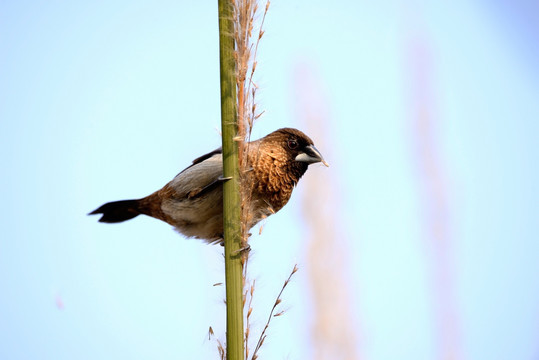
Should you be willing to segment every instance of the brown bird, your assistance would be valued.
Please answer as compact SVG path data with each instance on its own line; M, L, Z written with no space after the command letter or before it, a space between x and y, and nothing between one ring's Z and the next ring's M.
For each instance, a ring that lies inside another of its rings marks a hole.
M89 214L102 214L99 222L112 223L122 222L143 214L162 220L173 226L181 233L188 237L203 239L209 242L217 242L223 239L223 194L222 185L225 180L223 175L222 153L220 148L194 160L192 164L181 172L161 189L146 197L135 200L125 200L106 203ZM246 144L248 162L250 167L246 173L247 194L244 198L248 204L247 229L252 227L261 220L280 210L289 201L293 189L307 169L309 164L320 162L328 166L319 151L315 148L312 140L298 129L284 128L273 132L263 138Z

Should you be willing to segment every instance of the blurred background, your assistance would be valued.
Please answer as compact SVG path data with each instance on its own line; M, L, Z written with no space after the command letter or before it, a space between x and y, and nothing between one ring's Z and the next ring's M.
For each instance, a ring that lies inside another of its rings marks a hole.
M539 5L532 1L297 1L274 1L270 7L257 60L258 108L266 111L254 126L253 139L285 126L297 127L309 134L332 167L311 166L288 205L253 232L249 274L256 282L251 339L256 338L282 285L296 263L300 269L285 291L278 310L286 312L272 321L259 359L469 359L539 359L539 198L538 194L539 70ZM108 201L145 196L162 186L198 156L220 145L217 2L159 1L1 1L0 8L0 177L2 204L0 208L0 359L218 359L216 339L224 340L224 287L213 285L223 281L222 248L183 238L166 224L144 216L119 225L100 224L86 213ZM207 337L210 325L216 336Z

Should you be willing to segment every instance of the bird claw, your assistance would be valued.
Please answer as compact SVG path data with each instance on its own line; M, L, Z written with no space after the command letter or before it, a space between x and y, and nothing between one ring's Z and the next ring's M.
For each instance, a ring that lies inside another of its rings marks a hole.
M232 253L232 256L235 256L241 254L245 252L250 252L251 250L251 248L249 244L247 244L247 245L237 250Z
M235 256L236 256L245 252L250 252L251 250L251 248L249 244L247 244L247 245L235 251L230 255ZM225 245L224 238L219 244L220 246L224 247Z

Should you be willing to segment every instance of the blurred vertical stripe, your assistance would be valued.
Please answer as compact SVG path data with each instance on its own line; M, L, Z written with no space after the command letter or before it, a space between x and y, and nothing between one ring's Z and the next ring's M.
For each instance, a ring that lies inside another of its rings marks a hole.
M308 281L311 291L312 310L311 341L313 360L352 360L359 359L359 338L356 318L357 304L353 299L355 294L353 277L349 263L350 248L348 242L349 238L343 230L340 199L342 198L341 188L335 177L338 172L331 160L334 156L332 140L331 122L327 99L324 94L322 82L308 64L297 65L295 81L295 93L296 115L301 128L310 135L317 147L330 165L329 169L318 171L316 176L306 177L302 186L302 212L306 226L305 241L306 260L308 268Z

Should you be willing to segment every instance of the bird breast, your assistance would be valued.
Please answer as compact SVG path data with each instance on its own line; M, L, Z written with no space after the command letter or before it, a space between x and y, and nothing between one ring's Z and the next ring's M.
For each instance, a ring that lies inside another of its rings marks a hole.
M251 178L253 197L264 201L266 207L271 207L271 212L274 213L280 210L287 203L291 196L293 189L297 183L300 176L294 167L292 163L283 158L280 154L259 152L251 162L253 170Z

